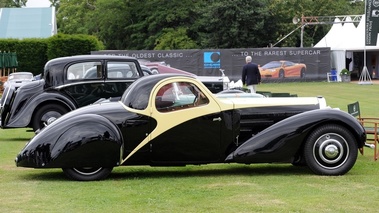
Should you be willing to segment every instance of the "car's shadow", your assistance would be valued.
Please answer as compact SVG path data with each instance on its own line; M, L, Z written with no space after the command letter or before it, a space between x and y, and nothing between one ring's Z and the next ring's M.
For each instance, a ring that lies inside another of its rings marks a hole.
M31 139L29 138L7 138L9 137L4 138L0 137L0 141L2 141L6 143L9 142L25 142L25 143Z
M119 171L112 172L109 178L115 179L119 179L150 178L172 178L203 177L228 176L268 176L272 175L276 176L301 175L305 175L314 174L306 167L299 167L290 165L286 166L280 165L282 166L270 165L264 166L254 167L254 165L247 166L243 165L237 165L227 168L204 168L185 170L173 170L173 168L169 168L168 170L154 170L150 169L146 171L141 170L137 171L125 171L125 170L118 172Z
M307 167L303 167L288 165L285 166L281 165L269 164L264 166L261 165L257 167L253 165L248 166L244 165L238 165L227 167L229 168L222 167L218 169L213 166L211 168L193 167L189 169L178 169L176 170L172 167L160 167L156 169L153 167L132 167L129 171L127 167L121 167L115 168L109 176L104 180L117 180L142 179L165 178L176 178L199 177L235 176L285 176L314 175ZM35 170L31 173L25 174L20 177L25 180L35 180L56 181L69 180L60 169L52 169L48 171L40 170Z

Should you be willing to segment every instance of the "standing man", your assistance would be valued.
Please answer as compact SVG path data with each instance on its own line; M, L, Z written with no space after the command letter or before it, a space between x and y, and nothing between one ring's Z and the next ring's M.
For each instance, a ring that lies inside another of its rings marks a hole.
M252 58L251 56L247 56L245 60L246 60L246 64L243 66L242 75L242 82L244 86L246 84L251 93L256 93L256 87L261 81L261 77L260 72L258 68L258 65L254 63L252 63Z

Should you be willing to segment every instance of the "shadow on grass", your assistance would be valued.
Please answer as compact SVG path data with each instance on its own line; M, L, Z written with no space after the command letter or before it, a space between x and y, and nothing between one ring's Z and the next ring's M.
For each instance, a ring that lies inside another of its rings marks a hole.
M174 170L173 168L167 168L167 170L162 170L162 167L158 170L154 170L154 168L146 170L128 171L124 172L128 169L123 169L120 171L115 171L108 177L114 179L130 179L141 178L139 179L148 178L176 178L199 177L205 177L228 176L276 176L301 175L305 175L314 174L306 167L297 167L290 165L282 166L284 165L253 165L247 166L235 165L233 166L228 166L228 168L222 167L218 168L217 169L215 165L210 168L205 168L208 166L193 167L189 170L183 169Z
M289 176L310 175L314 174L306 167L299 167L290 165L274 164L267 164L265 165L252 165L248 166L244 165L235 165L233 166L229 165L225 166L225 165L218 167L213 165L210 167L206 166L170 167L148 167L150 166L130 167L126 166L120 167L116 167L110 175L105 180L125 180L165 178L177 178L200 177L234 176ZM34 170L33 173L24 174L18 177L21 179L27 180L52 181L65 181L69 180L64 174L61 169L49 169L49 171L43 170Z
M1 138L0 136L0 142L6 142L4 143L9 142L25 142L30 140L32 138Z
M23 180L26 181L37 181L35 180L42 181L67 181L68 179L65 175L61 169L51 169L47 170L43 169L37 169L33 170L29 170L29 172L26 172L18 175L18 178Z

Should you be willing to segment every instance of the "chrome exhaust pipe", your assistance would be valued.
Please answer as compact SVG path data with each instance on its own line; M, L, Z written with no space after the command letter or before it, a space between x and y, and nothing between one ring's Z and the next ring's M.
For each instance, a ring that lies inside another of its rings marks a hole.
M365 145L363 146L373 149L375 148L375 145L373 144L365 143Z

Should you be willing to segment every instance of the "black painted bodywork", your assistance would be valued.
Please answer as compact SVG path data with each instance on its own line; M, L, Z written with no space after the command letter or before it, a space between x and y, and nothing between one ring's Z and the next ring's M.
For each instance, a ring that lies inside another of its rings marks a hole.
M166 120L157 120L153 117L139 113L151 106L148 101L136 103L142 95L150 94L156 84L175 75L166 75L162 74L139 79L126 91L120 102L101 103L92 105L75 110L63 116L45 128L31 140L18 155L16 159L17 166L39 168L108 167L123 165L176 165L236 162L243 163L277 162L290 161L298 155L305 140L311 131L320 125L329 124L337 124L343 126L351 132L359 148L364 146L365 134L361 125L350 115L342 111L330 108L320 109L318 105L306 105L288 104L281 106L247 107L240 107L228 108L223 110L217 109L205 115L196 116L177 125L148 140L146 144L141 145L157 127L161 123ZM181 76L177 79L181 81L192 78ZM209 95L210 93L203 85L202 90ZM226 104L215 98L221 106ZM258 103L264 99L255 99ZM221 122L215 122L219 117Z
M31 82L13 91L9 96L9 100L3 100L9 102L8 108L1 110L1 128L9 128L32 127L32 118L37 109L45 105L54 104L64 107L67 112L93 103L103 98L105 99L113 97L121 97L128 86L138 78L144 76L138 61L134 58L119 56L97 55L83 55L81 56L64 57L51 60L46 63L41 80ZM100 62L103 68L102 72L104 76L100 79L81 79L80 81L67 78L68 66L76 63L89 62ZM138 71L139 76L127 78L114 79L107 77L107 68L106 64L110 62L129 62L134 63Z

